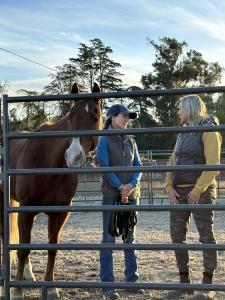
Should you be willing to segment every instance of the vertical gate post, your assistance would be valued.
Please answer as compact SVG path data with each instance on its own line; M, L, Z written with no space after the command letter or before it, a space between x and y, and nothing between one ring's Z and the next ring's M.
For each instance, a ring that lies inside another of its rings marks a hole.
M8 249L9 241L9 214L8 210L9 204L9 177L7 173L7 172L9 168L8 141L8 137L7 137L9 130L8 107L8 97L7 95L3 95L3 154L4 152L3 159L3 182L4 204L4 229L3 252L4 274L4 285L5 299L10 299L10 290L9 285L10 277L10 254Z

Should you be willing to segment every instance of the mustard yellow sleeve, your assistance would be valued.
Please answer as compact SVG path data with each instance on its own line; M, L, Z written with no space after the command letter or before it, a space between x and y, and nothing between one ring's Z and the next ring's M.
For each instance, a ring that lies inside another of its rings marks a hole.
M165 186L166 192L168 193L172 190L173 186L173 181L174 175L173 177L173 172L167 172L167 174ZM173 152L169 160L168 165L174 165L175 163L175 158L176 160L175 153Z
M220 159L221 145L222 141L221 136L218 132L204 132L202 136L202 140L204 148L204 153L206 161L206 164L220 164ZM205 191L219 173L218 171L203 171L201 175L198 179L192 191L193 194L198 195L199 195Z

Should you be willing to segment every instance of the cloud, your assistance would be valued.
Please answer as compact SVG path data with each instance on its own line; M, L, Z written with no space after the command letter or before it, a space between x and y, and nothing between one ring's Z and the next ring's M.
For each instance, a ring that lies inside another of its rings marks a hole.
M50 78L48 77L44 77L42 78L38 78L30 80L19 80L9 81L8 84L8 89L7 94L10 96L12 96L19 95L15 92L20 89L30 90L34 90L38 92L41 92L46 85L50 82Z
M223 21L216 21L205 19L204 17L200 17L192 16L188 23L195 28L196 28L212 38L212 39L216 40L216 39L224 42L225 40L225 22Z
M146 45L146 36L155 41L164 36L173 36L179 40L186 40L192 48L198 50L211 61L218 61L223 66L225 31L225 23L224 19L225 3L206 0L191 0L187 1L171 0L141 0L137 1L131 0L95 0L91 1L73 0L56 1L50 0L41 0L37 2L17 1L12 6L8 0L1 0L0 9L0 47L8 49L51 68L68 63L68 59L77 55L79 43L87 44L90 39L100 38L104 44L113 48L112 58L123 65L121 72L126 74L123 80L137 86L141 75L151 71L151 65L154 60L154 49ZM0 64L1 68L0 81L8 80L13 87L18 85L22 88L32 89L32 83L36 88L39 84L43 88L45 80L50 80L47 76L51 71L6 53L0 53Z
M141 73L135 70L131 69L123 69L121 70L124 75L123 77L123 81L126 85L131 86L137 86L142 87L140 82L141 78Z
M75 41L81 43L85 43L85 45L88 41L85 39L81 37L81 35L75 33L71 33L63 32L63 31L59 33L59 37L58 39L62 40L60 41L64 40L73 42Z

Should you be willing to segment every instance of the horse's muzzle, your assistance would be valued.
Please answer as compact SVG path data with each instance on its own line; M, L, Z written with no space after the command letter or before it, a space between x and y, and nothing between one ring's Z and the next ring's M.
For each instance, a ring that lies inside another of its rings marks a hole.
M64 156L66 160L68 168L69 167L79 167L84 162L85 158L85 154L84 154L82 146L81 147L79 138L74 138L73 137L72 142L69 147L65 152Z
M85 155L84 155L83 151L80 151L78 155L74 156L73 155L69 155L68 151L66 151L64 156L67 163L67 165L69 168L72 167L79 167L83 164L85 159Z

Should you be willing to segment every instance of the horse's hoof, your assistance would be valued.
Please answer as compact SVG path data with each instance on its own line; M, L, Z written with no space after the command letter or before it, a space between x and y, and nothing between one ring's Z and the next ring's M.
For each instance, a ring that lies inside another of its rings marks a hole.
M21 288L15 287L17 288L12 288L10 294L10 299L13 300L24 300L24 295L22 289L23 288Z
M32 273L34 272L30 273L31 272L27 273L24 272L24 274L23 279L26 280L32 281L36 281L35 275Z
M30 263L26 264L25 263L24 272L23 278L26 280L36 281L35 275L33 273L32 268L32 264L29 262Z
M60 296L57 288L48 288L47 293L47 300L55 300L60 299Z

